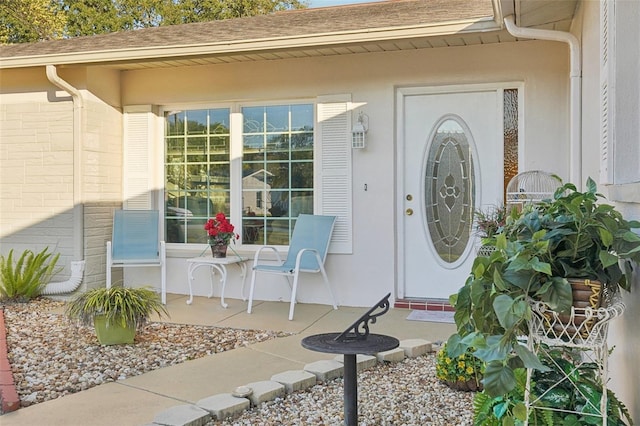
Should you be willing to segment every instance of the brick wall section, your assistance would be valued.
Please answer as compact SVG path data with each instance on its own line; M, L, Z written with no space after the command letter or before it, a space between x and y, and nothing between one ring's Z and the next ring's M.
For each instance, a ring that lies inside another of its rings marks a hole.
M71 102L48 102L45 93L32 95L3 95L0 104L0 127L2 131L0 142L0 252L5 255L12 247L18 254L27 249L38 251L47 247L61 254L60 265L67 265L72 256L73 186L73 154L72 111Z
M45 93L29 95L1 95L0 100L0 127L2 131L0 142L0 254L5 254L12 248L19 253L25 249L40 250L47 246L61 255L59 265L65 268L52 280L60 282L69 278L69 262L74 259L73 220L73 182L73 104L70 99L50 103ZM103 286L105 281L106 241L110 238L113 211L122 206L122 118L121 111L84 92L85 102L82 121L82 191L84 202L84 237L85 275L81 289Z
M116 109L89 95L86 104L85 134L83 143L83 190L85 202L84 214L85 276L82 287L84 289L104 286L106 272L106 241L111 239L113 215L114 210L122 208L122 114Z

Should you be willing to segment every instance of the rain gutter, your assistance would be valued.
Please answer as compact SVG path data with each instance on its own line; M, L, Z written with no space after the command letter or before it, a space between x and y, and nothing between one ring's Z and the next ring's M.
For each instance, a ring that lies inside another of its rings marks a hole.
M580 44L577 38L571 33L560 31L518 27L515 23L513 14L504 18L504 22L508 32L515 37L525 39L523 38L564 42L569 45L570 57L570 153L569 176L571 182L575 184L577 188L582 188L582 150L581 135L582 117L581 110L582 92L581 88L582 84L581 51Z

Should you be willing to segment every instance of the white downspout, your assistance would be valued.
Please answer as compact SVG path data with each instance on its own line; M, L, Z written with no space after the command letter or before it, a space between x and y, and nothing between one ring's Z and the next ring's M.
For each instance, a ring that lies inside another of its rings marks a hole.
M49 282L42 291L41 294L46 295L53 295L70 293L76 290L80 285L82 281L85 262L84 260L80 261L70 261L71 269L71 276L67 281L59 282Z
M524 28L516 26L513 15L503 18L507 31L514 37L564 42L569 45L570 55L570 159L569 170L570 180L578 189L582 188L582 157L581 124L582 120L581 107L582 90L581 89L581 53L580 44L578 40L573 34L561 31Z
M52 65L46 65L46 74L49 81L57 87L65 91L71 95L73 103L73 224L74 256L75 262L71 262L71 268L72 274L70 280L63 282L49 283L41 293L45 294L59 294L72 292L76 290L82 281L84 266L84 207L82 193L82 146L81 142L82 120L82 113L84 106L84 101L79 90L58 76L56 67Z

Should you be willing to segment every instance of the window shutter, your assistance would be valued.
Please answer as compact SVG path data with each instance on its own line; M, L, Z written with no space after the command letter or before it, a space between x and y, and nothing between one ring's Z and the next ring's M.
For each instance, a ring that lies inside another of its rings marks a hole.
M600 3L600 103L601 120L600 127L600 150L601 154L600 163L600 184L614 184L614 161L615 127L614 123L615 105L615 35L615 1L605 1Z
M350 95L336 95L318 97L317 111L319 150L316 165L316 173L318 192L318 208L320 214L337 216L330 247L330 253L352 254L352 173L350 135L351 122Z
M129 106L124 108L124 114L123 181L123 208L131 210L143 210L152 209L152 182L151 145L153 138L154 115L151 106Z

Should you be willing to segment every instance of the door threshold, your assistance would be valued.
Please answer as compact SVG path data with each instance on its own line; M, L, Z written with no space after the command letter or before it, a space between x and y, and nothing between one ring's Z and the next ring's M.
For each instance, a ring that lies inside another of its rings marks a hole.
M417 310L440 311L455 311L454 307L450 305L448 299L397 299L394 304L394 309L408 309Z

